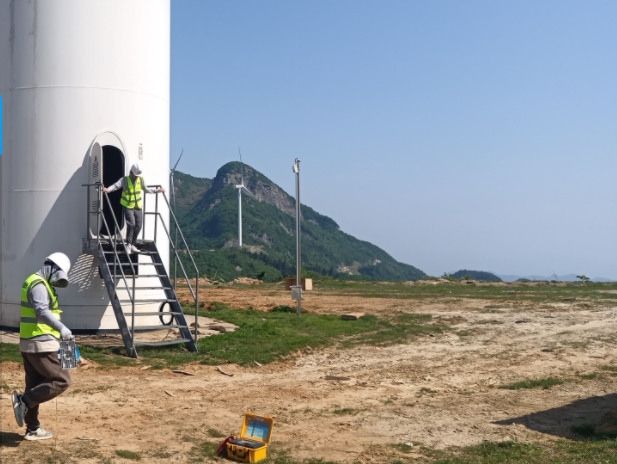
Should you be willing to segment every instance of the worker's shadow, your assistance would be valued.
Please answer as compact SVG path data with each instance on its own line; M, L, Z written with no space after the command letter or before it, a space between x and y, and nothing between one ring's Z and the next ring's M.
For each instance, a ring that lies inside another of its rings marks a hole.
M0 431L0 447L12 447L10 448L18 447L23 440L23 435L17 433L11 432L6 432Z
M521 424L530 429L539 432L559 437L575 440L602 439L615 439L617 435L617 394L609 394L602 396L595 396L578 400L563 406L529 414L514 418L493 422L499 425Z

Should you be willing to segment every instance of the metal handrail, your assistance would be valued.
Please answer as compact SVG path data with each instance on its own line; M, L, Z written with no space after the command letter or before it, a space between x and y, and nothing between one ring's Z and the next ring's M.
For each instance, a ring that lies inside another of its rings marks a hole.
M197 342L198 332L199 292L199 271L189 247L179 225L178 221L172 209L165 192L161 192L176 229L180 234L181 239L190 259L192 265L195 272L195 289L194 291L190 280L178 253L178 249L172 238L170 233L161 215L158 211L158 194L155 198L155 213L145 211L146 201L146 197L144 197L144 215L155 215L154 234L154 239L156 242L157 234L157 226L158 222L156 218L161 219L161 225L165 233L174 253L174 264L179 263L183 274L195 303L195 312L194 335L195 342ZM162 185L148 185L147 188L158 188ZM174 278L174 292L176 288L176 281ZM144 230L146 222L144 218Z
M132 291L130 290L117 250L117 236L120 230L116 217L112 213L113 223L117 233L112 235L101 206L103 198L111 212L112 209L111 202L107 193L102 191L103 184L99 183L81 184L86 187L95 187L97 191L97 207L95 211L90 211L90 205L91 199L90 188L87 189L88 214L87 219L87 238L89 242L93 240L90 236L91 214L97 214L97 232L95 237L97 248L101 246L101 241L99 232L101 219L113 249L114 263L114 275L118 266L131 302L131 337L134 342L135 302L135 277L132 281ZM172 239L163 217L158 210L158 195L156 195L154 212L146 212L146 198L144 194L144 215L155 215L154 232L154 239L156 243L158 230L157 226L159 220L174 253L174 264L178 262L195 303L195 316L194 339L196 344L198 337L199 282L199 271L174 213L164 192L161 192L173 220L174 225L182 238L182 242L189 256L195 272L195 285L194 289L178 253L178 248ZM128 263L134 276L137 274L130 257ZM142 239L145 239L146 222L144 217L142 232ZM121 240L125 253L129 255L125 241ZM148 186L148 188L161 187L160 185ZM174 292L176 288L176 283L174 279Z

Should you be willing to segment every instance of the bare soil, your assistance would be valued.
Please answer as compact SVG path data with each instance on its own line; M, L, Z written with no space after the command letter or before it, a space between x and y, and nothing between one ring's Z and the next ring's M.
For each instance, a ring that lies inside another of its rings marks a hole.
M48 456L60 456L67 462L134 462L116 455L117 449L140 453L142 462L203 462L193 447L202 442L220 442L213 431L226 435L239 432L243 415L246 411L275 418L272 449L287 450L294 459L315 458L346 463L390 463L397 458L406 461L424 460L430 450L507 440L536 443L561 437L573 438L572 425L599 422L617 417L617 377L604 366L617 366L617 310L578 303L538 304L518 302L500 303L478 300L440 298L422 301L334 296L316 291L306 293L305 310L322 313L362 312L377 315L400 311L429 314L451 328L440 335L418 337L412 344L342 350L304 348L292 361L246 367L231 365L217 367L194 364L182 367L193 376L139 366L111 369L87 363L74 372L72 388L60 398L41 406L42 425L55 433L55 439L39 442L20 441L23 430L16 426L6 388L1 400L1 462L47 462ZM267 309L277 305L292 305L288 292L253 287L240 290L211 287L202 289L202 301L222 301L239 308ZM565 382L549 389L510 390L497 387L524 380L557 377ZM23 389L23 374L19 363L2 363L2 382L10 388ZM344 377L350 380L327 380L328 376ZM413 444L410 450L398 444Z

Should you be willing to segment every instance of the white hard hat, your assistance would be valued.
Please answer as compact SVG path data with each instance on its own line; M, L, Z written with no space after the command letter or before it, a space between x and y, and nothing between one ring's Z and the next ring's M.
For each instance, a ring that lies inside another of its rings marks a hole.
M45 259L52 262L55 264L63 271L68 275L71 265L70 260L64 253L60 252L54 252Z
M139 165L136 163L132 165L130 170L133 174L137 176L141 174L142 172Z

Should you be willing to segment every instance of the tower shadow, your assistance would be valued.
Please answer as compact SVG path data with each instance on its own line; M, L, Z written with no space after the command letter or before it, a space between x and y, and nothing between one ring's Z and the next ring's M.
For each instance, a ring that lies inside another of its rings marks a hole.
M498 425L504 425L521 424L531 430L563 438L574 440L603 439L613 439L617 437L617 394L610 394L602 396L594 396L578 400L562 406L517 417L493 422Z

